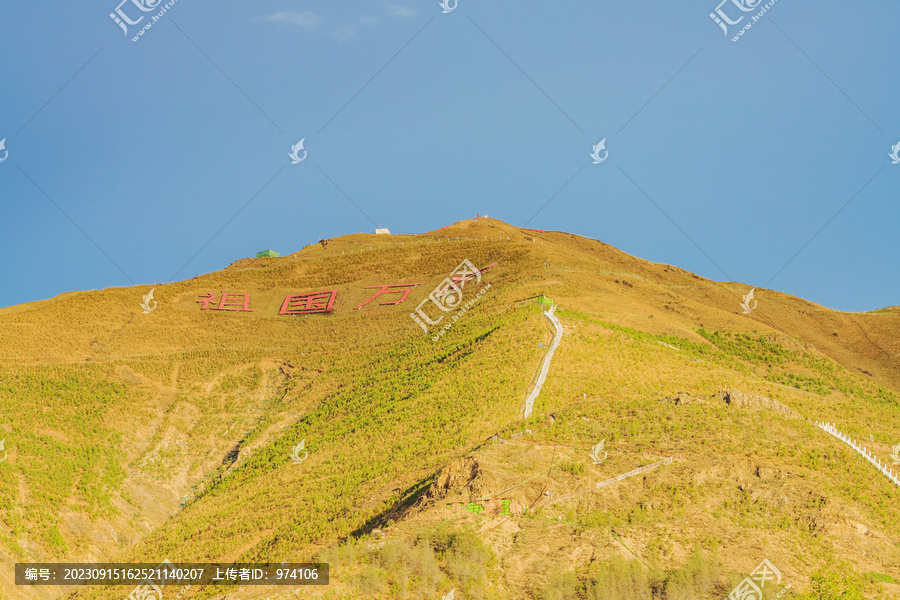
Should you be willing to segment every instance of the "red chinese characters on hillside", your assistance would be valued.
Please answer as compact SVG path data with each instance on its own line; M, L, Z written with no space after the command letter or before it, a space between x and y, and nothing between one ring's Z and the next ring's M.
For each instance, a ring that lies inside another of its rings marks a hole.
M212 310L233 311L254 312L249 307L250 298L249 294L234 294L222 293L218 306L211 306L211 304L216 298L214 293L208 293L195 302L201 303L201 310Z
M424 285L422 283L413 283L409 284L396 284L376 286L366 286L366 289L380 288L370 299L354 308L358 309L382 295L402 292L402 295L399 300L389 301L379 303L379 305L396 305L405 300L414 286Z
M320 314L331 312L337 294L336 290L323 291L286 297L278 315L297 315Z
M338 290L326 290L289 296L285 298L278 314L290 316L332 313ZM222 292L220 297L211 292L199 297L196 302L201 304L200 310L234 311L239 312L254 312L250 307L250 294L238 294ZM447 302L446 296L459 292L466 282L477 278L480 282L480 275L497 264L496 262L478 270L473 266L468 270L464 269L453 274L443 282L430 296L436 302ZM424 285L424 283L403 283L369 286L364 289L375 289L374 294L354 309L359 309L384 295L390 298L379 302L378 306L398 305L407 299L414 287Z

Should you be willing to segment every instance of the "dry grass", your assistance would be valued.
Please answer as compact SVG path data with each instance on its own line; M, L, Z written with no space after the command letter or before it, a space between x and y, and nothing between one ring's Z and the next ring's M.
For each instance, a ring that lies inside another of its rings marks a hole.
M676 597L701 588L714 592L767 557L789 574L794 588L807 588L816 569L846 568L899 580L897 489L852 453L811 426L810 420L832 421L885 457L900 428L900 313L895 309L850 315L758 288L759 309L744 317L738 305L748 286L708 281L673 267L641 261L602 243L562 233L521 230L487 218L419 236L348 236L277 259L244 259L222 271L156 288L157 310L145 316L138 305L148 286L66 294L48 301L0 310L0 401L11 459L0 464L2 550L19 560L41 557L60 559L296 560L395 520L387 530L404 558L369 554L332 571L336 587L353 597L405 597L459 583L461 594L501 597L601 597L626 580L643 581L627 563L594 571L589 558L604 564L630 549L654 569L641 576L656 598ZM476 456L496 483L522 481L561 457L565 448L571 456L515 493L536 511L482 535L497 566L474 576L431 546L433 570L420 542L442 516L408 511L441 468L460 456ZM465 257L479 265L500 264L484 276L492 288L437 344L424 336L407 314ZM566 330L531 420L519 421L521 403L551 335L537 305L514 302L540 293L553 297ZM285 295L337 288L335 314L290 318L276 314ZM754 392L785 404L801 416L726 406L712 396L724 387ZM197 297L222 290L251 294L252 313L200 312ZM371 295L370 284L422 282L400 306L357 306ZM665 456L680 456L678 463L596 492L592 484ZM528 427L535 433L523 445L483 446L494 432L505 436ZM611 455L601 466L588 465L587 449L604 437ZM310 459L293 466L289 450L305 438ZM549 487L571 498L554 504L534 500ZM659 401L680 391L700 400L684 405ZM390 564L425 570L384 576ZM869 578L861 584L878 590L891 582ZM189 597L212 596L216 590L190 589ZM3 579L3 589L14 599L22 594ZM88 595L114 597L118 590L97 590ZM575 570L554 570L547 557Z

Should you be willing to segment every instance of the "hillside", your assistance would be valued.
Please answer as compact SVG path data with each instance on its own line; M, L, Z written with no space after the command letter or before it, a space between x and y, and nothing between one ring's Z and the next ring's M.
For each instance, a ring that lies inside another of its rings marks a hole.
M708 280L676 267L641 260L595 240L566 233L525 230L483 217L420 235L348 235L278 258L246 258L218 272L171 284L73 293L0 310L0 402L7 460L0 462L0 561L0 589L6 598L122 598L129 590L14 586L12 564L31 562L270 562L318 560L331 564L331 586L319 587L192 587L181 598L441 598L455 588L455 598L723 598L766 558L781 571L785 597L831 598L825 588L859 590L864 598L900 598L900 488L815 422L830 422L888 464L900 436L900 306L859 314L841 313L786 294L755 288L756 309L745 315L740 305L752 285ZM426 299L465 259L485 271L460 289L465 313L443 312ZM522 418L523 404L554 334L537 297L551 298L564 332L530 417ZM426 333L410 316L424 300L423 313L444 319ZM595 484L662 461L667 463L598 489ZM302 440L306 459L292 461L291 454ZM605 439L598 465L589 455ZM148 313L140 306L153 287Z

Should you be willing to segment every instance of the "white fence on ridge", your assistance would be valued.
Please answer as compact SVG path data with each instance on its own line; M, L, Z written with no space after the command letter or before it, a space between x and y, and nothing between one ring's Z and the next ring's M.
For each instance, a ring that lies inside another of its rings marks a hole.
M873 455L867 450L859 445L850 438L837 430L833 423L823 423L817 422L816 425L828 433L847 444L874 466L895 484L900 486L900 480L896 474L890 469L884 465Z
M599 489L625 479L653 469L660 466L670 464L676 459L674 457L670 457L661 461L642 467L633 470L624 474L608 479L596 484L596 488Z

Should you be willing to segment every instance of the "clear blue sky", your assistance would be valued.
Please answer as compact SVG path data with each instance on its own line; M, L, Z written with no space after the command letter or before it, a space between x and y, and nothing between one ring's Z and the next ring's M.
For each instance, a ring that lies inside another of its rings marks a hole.
M437 0L348 2L337 0L178 1L135 43L130 39L159 9L143 13L135 4L155 5L159 0L127 0L120 10L138 23L125 32L109 17L120 0L0 3L0 134L9 153L0 169L0 307L51 297L59 292L170 281L216 270L268 247L287 254L319 239L388 226L392 232L424 232L481 213L521 226L566 231L602 240L638 257L676 265L710 278L785 291L836 309L862 311L900 304L899 167L887 156L900 140L900 56L896 50L899 3L779 0L735 43L730 38L763 6L744 13L730 0L720 7L731 20L746 16L727 36L710 17L719 0L548 3L459 0L456 9L444 15ZM307 160L293 166L287 153L303 137ZM604 137L609 156L595 165L588 153Z

